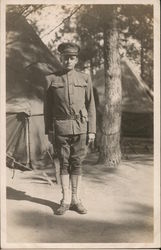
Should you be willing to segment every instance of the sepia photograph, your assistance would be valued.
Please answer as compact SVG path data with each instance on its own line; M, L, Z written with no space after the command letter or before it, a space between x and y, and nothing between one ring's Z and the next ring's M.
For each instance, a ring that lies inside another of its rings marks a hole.
M160 88L160 51L159 14L160 2L156 0L152 1L70 1L23 1L9 0L1 4L1 139L1 205L1 238L2 248L16 248L20 249L31 248L86 248L91 249L112 248L160 248Z

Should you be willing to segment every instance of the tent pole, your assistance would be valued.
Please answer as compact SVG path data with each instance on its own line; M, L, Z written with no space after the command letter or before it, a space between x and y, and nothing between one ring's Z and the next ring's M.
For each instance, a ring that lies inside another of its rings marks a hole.
M29 168L33 169L32 165L31 156L30 140L30 128L29 124L30 120L28 115L26 118L25 116L26 130L26 142L27 156L27 164L29 167Z

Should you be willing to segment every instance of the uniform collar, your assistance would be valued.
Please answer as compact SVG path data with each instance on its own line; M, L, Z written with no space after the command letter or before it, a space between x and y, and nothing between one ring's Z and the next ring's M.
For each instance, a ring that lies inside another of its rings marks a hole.
M61 69L63 70L56 72L56 75L61 75L59 76L63 75L68 74L66 75L73 76L71 75L75 74L76 70L74 69L69 71L65 69Z
M69 71L66 73L70 76L74 74L75 73L75 69L73 69Z

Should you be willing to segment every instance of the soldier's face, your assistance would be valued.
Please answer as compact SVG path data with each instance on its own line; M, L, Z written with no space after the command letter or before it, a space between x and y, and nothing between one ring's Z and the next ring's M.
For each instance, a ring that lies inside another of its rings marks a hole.
M76 64L77 64L78 60L77 56L73 55L62 55L61 58L63 66L65 69L70 70L74 69Z

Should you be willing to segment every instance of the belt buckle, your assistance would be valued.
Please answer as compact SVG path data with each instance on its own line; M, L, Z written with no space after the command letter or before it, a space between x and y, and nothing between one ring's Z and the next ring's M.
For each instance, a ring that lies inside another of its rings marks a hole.
M71 116L72 121L73 120L76 120L80 117L78 115L74 114L72 115Z

